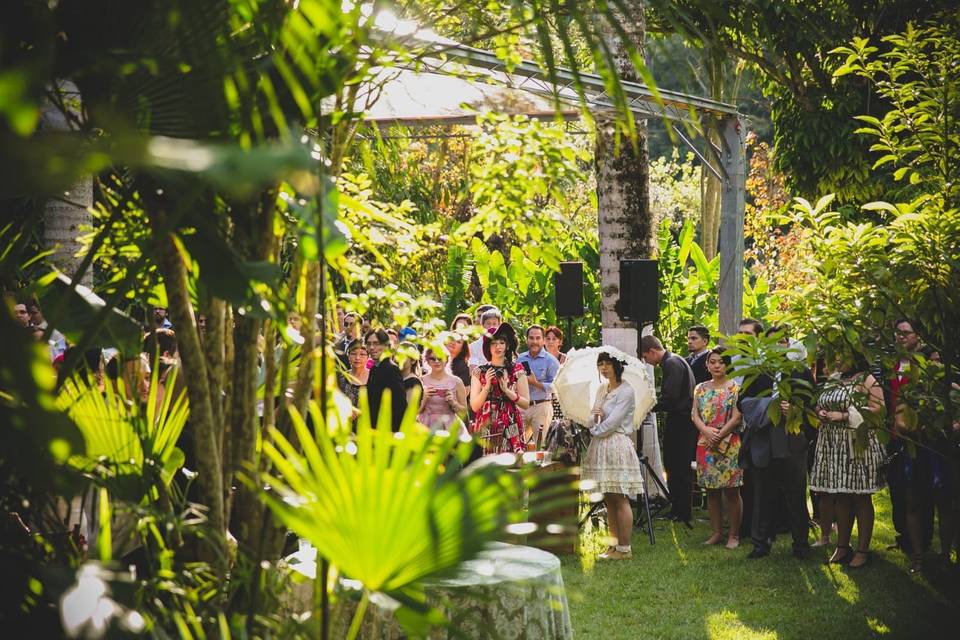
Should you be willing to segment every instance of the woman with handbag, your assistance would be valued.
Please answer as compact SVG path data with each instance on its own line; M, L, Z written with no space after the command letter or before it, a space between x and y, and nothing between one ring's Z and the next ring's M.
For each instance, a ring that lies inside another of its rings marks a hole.
M739 489L743 482L743 471L738 462L741 440L739 433L741 414L737 407L739 387L735 381L728 379L727 368L730 363L730 356L724 356L724 347L716 347L706 355L706 367L711 376L711 380L701 383L695 387L692 420L699 433L696 456L700 486L706 490L712 535L704 544L709 545L719 544L723 538L722 525L722 496L726 496L728 505L730 528L726 544L727 550L739 547L739 527L742 516L742 503Z

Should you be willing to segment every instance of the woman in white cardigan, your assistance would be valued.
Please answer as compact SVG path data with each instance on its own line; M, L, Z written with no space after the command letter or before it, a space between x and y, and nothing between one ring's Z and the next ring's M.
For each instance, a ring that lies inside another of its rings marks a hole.
M607 380L599 389L594 409L595 423L590 429L592 436L582 468L582 480L593 482L593 490L603 492L608 516L608 528L613 544L601 555L600 559L632 559L631 540L633 515L628 496L635 495L641 492L643 479L640 465L633 441L629 436L634 430L635 397L633 388L622 380L624 364L607 353L601 353L597 359L599 374Z

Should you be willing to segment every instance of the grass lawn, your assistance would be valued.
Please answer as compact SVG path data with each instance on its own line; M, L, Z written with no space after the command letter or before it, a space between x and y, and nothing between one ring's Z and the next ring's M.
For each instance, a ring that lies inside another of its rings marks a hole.
M825 564L829 551L815 548L806 560L793 559L789 535L780 535L770 556L756 560L745 559L752 548L748 541L735 551L701 545L710 536L706 511L695 511L695 529L664 521L655 521L656 544L651 547L645 533L634 531L632 561L592 561L601 544L598 532L583 533L581 555L563 557L563 572L575 637L603 640L653 638L772 640L826 638L960 638L960 572L937 566L935 559L929 557L924 574L910 575L904 554L884 549L893 542L894 532L889 516L889 499L885 492L875 496L877 519L872 546L874 553L869 565L854 570ZM940 549L937 537L933 548Z

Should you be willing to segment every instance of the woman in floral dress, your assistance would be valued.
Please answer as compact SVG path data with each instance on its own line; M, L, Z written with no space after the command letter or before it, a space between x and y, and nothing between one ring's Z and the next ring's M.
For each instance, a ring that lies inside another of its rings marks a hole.
M723 538L722 523L722 494L727 497L730 527L726 545L729 550L739 547L739 529L742 513L742 504L739 488L743 482L743 472L738 463L740 444L739 430L741 415L736 405L739 388L736 382L727 378L727 368L730 358L723 355L724 347L717 347L708 353L706 366L713 379L698 385L694 392L692 420L699 432L696 455L700 486L706 490L712 535L704 544L711 545L719 544Z
M480 437L484 454L508 452L519 453L524 452L522 410L529 406L529 393L528 382L522 365L513 360L517 347L517 337L511 325L503 322L492 335L488 333L483 336L483 352L489 363L477 368L471 378L470 405L475 414L470 430Z

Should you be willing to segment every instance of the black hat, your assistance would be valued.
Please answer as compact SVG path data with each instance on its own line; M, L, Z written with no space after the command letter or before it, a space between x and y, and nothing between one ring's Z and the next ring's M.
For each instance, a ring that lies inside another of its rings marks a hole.
M507 345L507 359L510 360L510 354L516 355L518 344L516 332L509 323L504 322L492 333L488 332L484 333L482 348L485 357L489 362L491 359L490 345L493 339L502 339L506 341Z

